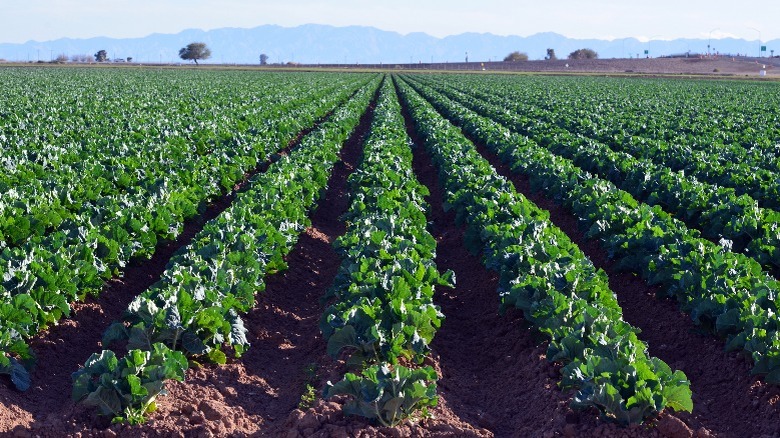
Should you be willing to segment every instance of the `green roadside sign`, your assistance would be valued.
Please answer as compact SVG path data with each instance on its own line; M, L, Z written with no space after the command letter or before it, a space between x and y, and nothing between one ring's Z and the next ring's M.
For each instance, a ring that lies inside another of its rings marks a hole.
M762 45L760 50L762 51L760 52L766 52L766 46Z

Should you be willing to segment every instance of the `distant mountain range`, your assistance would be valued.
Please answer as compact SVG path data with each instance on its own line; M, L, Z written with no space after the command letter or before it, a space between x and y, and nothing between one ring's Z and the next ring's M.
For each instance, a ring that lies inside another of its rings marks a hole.
M252 29L224 28L207 31L191 29L175 34L154 34L141 38L117 39L111 38L65 39L43 42L30 41L23 44L0 44L0 58L12 61L48 61L62 54L68 55L92 54L105 49L111 59L132 57L135 62L149 63L166 62L180 62L177 51L192 41L206 42L212 50L211 63L257 64L261 53L268 54L270 63L341 64L460 62L467 58L471 61L496 61L516 50L527 53L531 59L544 59L548 48L554 49L557 56L562 59L578 48L592 48L603 58L645 57L645 50L653 57L689 53L694 54L707 53L709 42L711 51L726 54L744 54L758 56L759 42L736 39L683 39L643 42L633 38L615 40L573 39L554 33L539 33L527 37L513 36L500 36L487 33L468 33L440 38L423 33L401 34L369 27L353 26L343 27L309 24L291 28L269 25L260 26ZM770 50L777 49L780 56L780 39L761 43L769 49L763 56L770 56Z

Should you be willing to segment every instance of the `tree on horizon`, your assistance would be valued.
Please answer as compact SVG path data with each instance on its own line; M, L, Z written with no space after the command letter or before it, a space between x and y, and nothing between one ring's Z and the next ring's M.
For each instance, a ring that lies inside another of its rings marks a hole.
M587 48L583 48L570 53L568 56L569 59L598 59L598 54L594 50Z
M192 42L185 47L179 50L179 54L180 58L184 60L190 60L194 61L197 66L198 64L198 60L205 60L211 58L211 51L205 43L199 42Z
M514 51L508 55L502 60L505 62L515 62L528 61L528 55L525 53L517 51Z

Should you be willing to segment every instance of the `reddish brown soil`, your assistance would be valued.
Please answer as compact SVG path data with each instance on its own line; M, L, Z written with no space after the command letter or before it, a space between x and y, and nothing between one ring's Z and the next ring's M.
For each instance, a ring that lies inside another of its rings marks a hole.
M700 434L711 433L720 437L777 436L780 432L780 426L775 420L780 412L780 389L776 386L770 386L750 375L751 361L740 353L725 353L723 342L702 331L693 324L689 317L680 311L674 300L655 298L656 290L635 274L616 270L604 249L595 241L586 239L577 225L577 219L568 211L540 193L531 191L528 177L515 174L494 155L477 143L479 150L501 174L511 180L517 189L540 207L550 211L552 221L565 232L582 249L595 265L608 273L612 290L616 293L626 321L643 330L639 337L648 343L650 353L662 359L674 368L684 371L691 382L694 405L693 413L677 413L665 416L664 423L677 422L668 417L678 418L689 429Z

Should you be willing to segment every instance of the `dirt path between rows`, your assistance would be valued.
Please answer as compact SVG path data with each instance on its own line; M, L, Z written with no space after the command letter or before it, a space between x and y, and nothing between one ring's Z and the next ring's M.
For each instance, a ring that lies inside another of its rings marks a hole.
M450 408L461 418L474 426L485 428L496 436L530 436L539 431L560 429L566 425L566 397L555 388L555 368L544 359L546 345L527 327L519 312L511 312L503 317L498 314L497 273L486 270L478 258L467 251L464 245L464 229L455 225L454 212L444 213L442 193L436 172L427 153L418 148L415 152L415 171L420 181L429 188L431 195L428 200L431 206L429 218L432 223L432 232L438 243L436 263L441 270L451 269L456 273L456 289L440 289L436 299L446 317L432 344L440 373L439 392ZM534 407L534 409L517 409L520 404Z
M471 255L463 244L463 228L455 225L454 212L445 213L443 207L443 193L429 155L419 146L415 153L415 171L420 181L429 188L430 193L432 232L438 241L437 264L441 270L452 269L457 275L456 289L442 291L436 298L446 317L432 344L440 371L439 392L451 410L469 424L486 429L497 437L554 436L632 436L657 435L655 431L636 427L624 429L599 421L597 411L575 412L568 405L571 395L560 390L557 385L560 379L558 368L545 359L547 344L541 335L526 323L520 312L510 311L501 317L498 312L497 273L485 269L478 256ZM417 145L422 145L406 112L408 130Z
M320 301L336 274L340 261L331 244L346 228L340 217L348 207L347 179L361 158L361 146L373 116L373 103L363 115L358 126L342 148L340 161L335 164L324 195L311 215L312 224L300 237L294 248L286 258L288 270L266 277L266 290L258 296L258 303L245 319L250 347L243 357L225 366L208 365L188 373L186 381L169 384L171 395L161 402L160 410L141 431L151 434L167 434L173 436L267 435L295 409L306 389L306 384L339 365L325 354L326 345L319 332L318 323L324 309Z
M710 433L720 437L775 436L780 432L780 426L775 420L780 413L780 388L771 386L750 375L751 361L741 353L725 353L723 342L698 329L686 314L680 311L676 302L670 299L656 299L656 290L635 274L618 271L598 242L586 239L575 216L540 192L532 192L528 177L515 174L482 144L475 142L480 153L490 161L500 174L512 181L518 191L542 208L549 211L552 222L561 229L579 246L598 268L604 269L608 274L611 289L616 293L626 321L642 330L640 338L648 343L650 354L663 360L673 368L683 370L691 381L694 405L693 413L664 414L661 418L662 428L675 426L685 437L689 433L702 437Z

